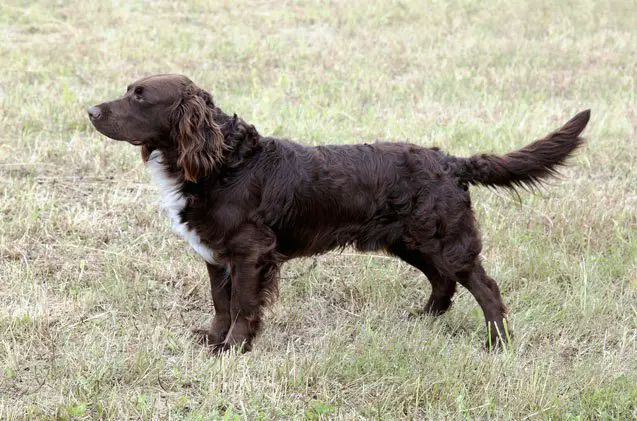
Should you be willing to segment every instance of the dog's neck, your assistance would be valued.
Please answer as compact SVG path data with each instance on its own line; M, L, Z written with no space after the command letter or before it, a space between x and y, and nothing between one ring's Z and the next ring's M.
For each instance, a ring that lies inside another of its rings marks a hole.
M184 170L178 164L178 151L174 148L152 148L144 145L142 148L142 157L147 167L161 167L167 176L177 180L183 181L184 177Z
M216 169L215 173L219 173L225 167L232 168L236 168L254 155L260 146L260 141L261 137L253 125L249 125L235 114L232 116L226 115L221 109L215 107L215 121L219 126L222 132L225 152L222 165ZM176 146L169 136L167 136L152 143L155 145L141 145L141 154L143 162L147 164L152 159L153 155L157 156L156 151L160 152L163 164L169 172L180 178L184 176L184 170L180 167L179 162L180 156Z

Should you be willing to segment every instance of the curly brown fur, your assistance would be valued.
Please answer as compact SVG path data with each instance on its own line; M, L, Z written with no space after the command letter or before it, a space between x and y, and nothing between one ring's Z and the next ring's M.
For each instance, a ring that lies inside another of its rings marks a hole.
M176 75L157 75L135 82L120 99L89 108L89 115L95 127L106 136L142 146L142 157L159 184L164 208L173 222L173 226L207 262L215 314L211 327L198 333L218 351L241 345L247 351L261 326L263 308L277 297L280 264L292 258L320 254L332 249L352 246L361 251L381 251L397 257L424 272L433 287L424 311L435 316L449 309L458 282L470 291L483 310L489 330L488 344L497 344L505 331L506 309L495 281L486 274L479 260L482 244L470 202L468 184L512 187L533 185L552 175L583 141L579 136L589 120L589 111L580 113L558 131L518 151L501 156L483 154L467 158L452 157L435 148L426 148L404 143L386 143L308 147L283 139L261 136L253 126L218 109L208 93L196 87L187 77Z
M175 140L179 154L177 165L184 169L184 180L192 182L207 176L224 161L224 138L214 118L215 112L210 95L193 85L185 86L180 98L173 108L170 117L172 123L171 135Z

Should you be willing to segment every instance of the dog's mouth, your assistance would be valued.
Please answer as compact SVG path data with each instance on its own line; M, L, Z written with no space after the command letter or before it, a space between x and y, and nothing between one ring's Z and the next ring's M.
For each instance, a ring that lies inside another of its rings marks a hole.
M139 146L143 145L144 141L138 138L125 136L121 134L122 130L115 124L111 121L90 116L90 120L95 129L103 135L113 140L118 141L124 141L129 143L135 146Z
M135 145L142 143L137 139L129 139L119 134L119 131L109 125L105 125L102 121L92 119L91 121L96 130L105 136L113 140L118 141L125 141Z

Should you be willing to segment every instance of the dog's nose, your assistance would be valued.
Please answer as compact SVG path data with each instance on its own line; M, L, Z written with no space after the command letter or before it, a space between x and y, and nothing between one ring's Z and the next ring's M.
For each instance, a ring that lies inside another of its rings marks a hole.
M91 119L96 119L100 118L101 114L101 113L100 109L96 106L95 106L88 108L87 111Z

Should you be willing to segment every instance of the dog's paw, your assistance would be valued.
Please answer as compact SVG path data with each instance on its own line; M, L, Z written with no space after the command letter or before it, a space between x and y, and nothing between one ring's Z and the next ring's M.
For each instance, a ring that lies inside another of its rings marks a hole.
M435 317L439 316L447 312L451 307L453 303L450 299L448 300L443 300L442 302L436 301L430 298L421 313L422 314L430 316Z
M227 353L231 352L235 352L238 354L242 354L250 351L252 346L245 342L238 344L235 343L233 344L227 342L223 342L214 345L210 347L210 351L212 355L216 356L220 356Z
M451 306L451 303L443 308L437 307L428 303L424 308L413 308L407 309L407 319L410 320L418 319L424 317L436 317L441 315L448 311Z
M490 352L494 352L507 349L511 347L513 338L513 333L508 327L508 325L504 325L504 329L495 331L490 330L489 335L484 345L485 350Z
M215 331L208 329L199 328L191 329L191 333L195 336L196 341L200 344L207 346L213 347L223 342L225 338L225 334Z

